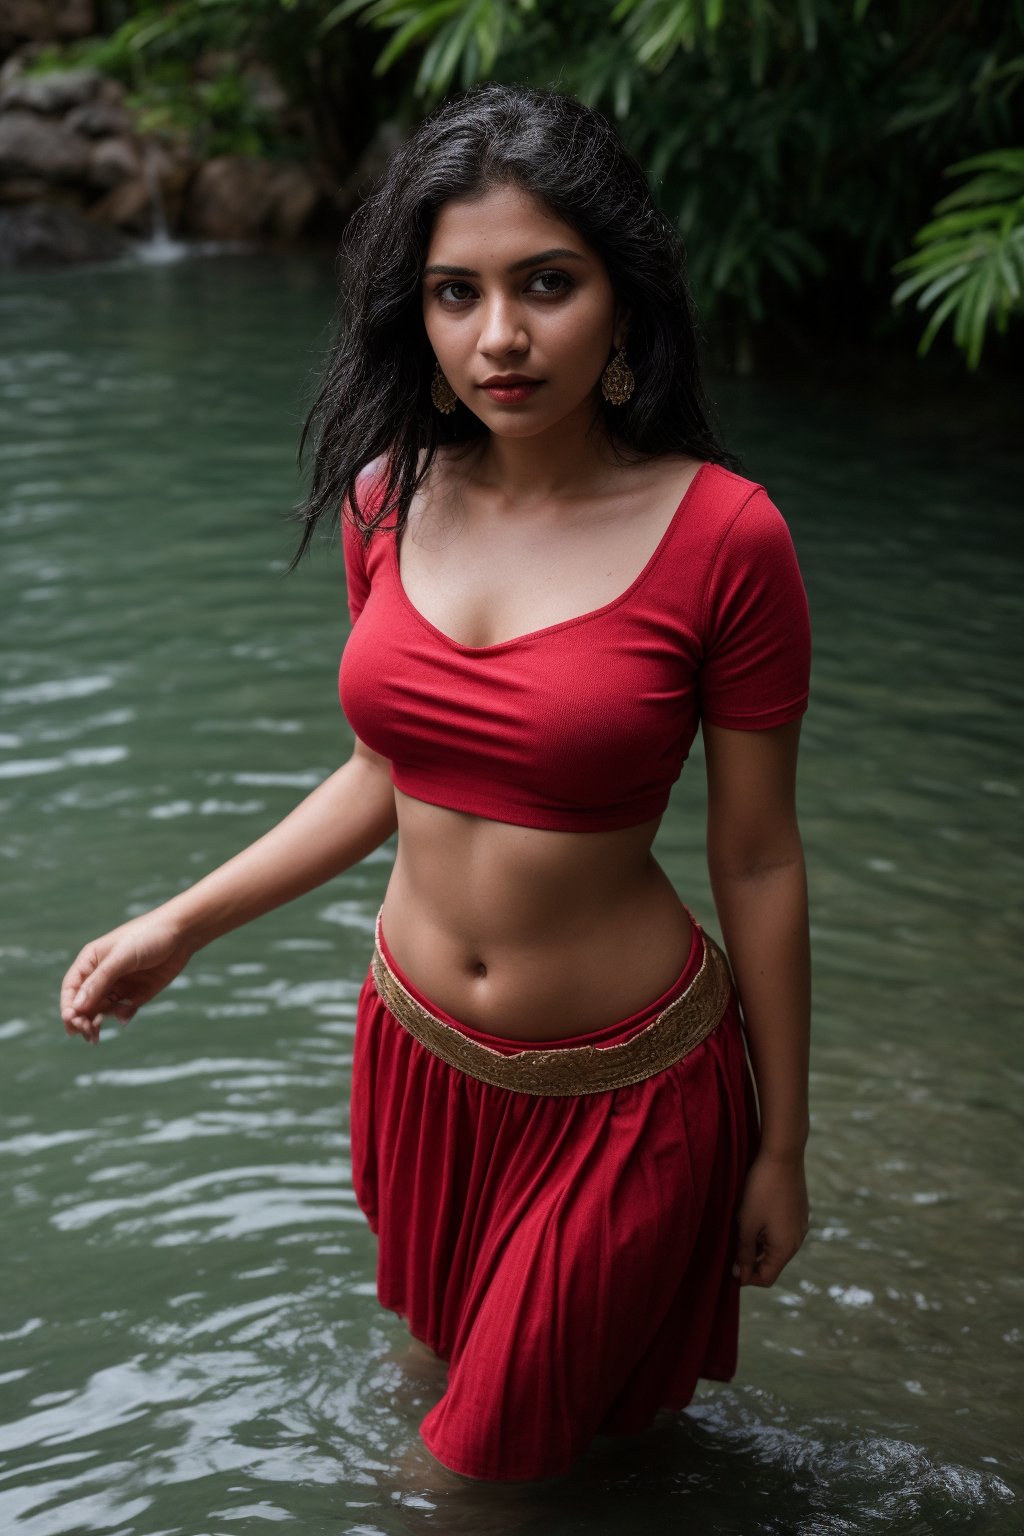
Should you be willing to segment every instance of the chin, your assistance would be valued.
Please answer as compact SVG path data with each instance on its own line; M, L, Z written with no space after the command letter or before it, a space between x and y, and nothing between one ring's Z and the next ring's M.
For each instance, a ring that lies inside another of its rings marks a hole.
M494 436L513 439L529 438L543 433L557 423L549 420L536 420L532 421L520 420L507 420L494 422L485 421L485 425Z
M525 408L504 411L500 409L485 414L478 411L473 413L495 436L515 439L532 437L549 431L570 418L579 407L580 402L563 409L551 409L550 402L547 409L542 412Z

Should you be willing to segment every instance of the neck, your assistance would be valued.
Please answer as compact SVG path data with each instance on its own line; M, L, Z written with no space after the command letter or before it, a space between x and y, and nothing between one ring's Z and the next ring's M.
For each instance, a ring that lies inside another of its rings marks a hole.
M471 476L479 484L498 492L511 506L524 508L556 498L583 495L610 469L617 467L609 437L601 421L595 423L593 402L586 400L570 415L540 433L524 437L502 436L492 432L484 439Z

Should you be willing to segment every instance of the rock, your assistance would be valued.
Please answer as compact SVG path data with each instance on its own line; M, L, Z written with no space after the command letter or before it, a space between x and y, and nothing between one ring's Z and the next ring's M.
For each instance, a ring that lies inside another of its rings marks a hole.
M189 187L185 205L186 228L207 238L224 239L253 238L264 234L293 239L300 231L320 196L310 173L296 162L276 162L248 156L227 156L214 157L200 166Z
M25 176L38 177L48 181L74 181L85 177L89 169L91 149L89 142L68 130L61 121L40 116L29 111L9 111L0 115L0 178Z
M212 238L236 238L257 235L272 207L266 164L251 157L233 156L218 156L201 165L191 183L186 200L186 224L193 232Z
M37 75L19 74L5 84L0 95L0 111L6 112L13 108L24 108L40 114L57 114L96 98L104 79L99 72L90 68L82 67L68 70L56 70Z
M124 253L129 247L129 242L112 230L98 226L72 209L51 204L38 203L14 208L0 208L0 269L65 265L78 262L110 260Z
M72 131L92 139L131 132L132 126L131 116L119 103L98 99L83 103L70 110L64 118L65 126Z
M142 176L125 181L114 187L89 208L89 218L97 223L115 226L120 229L142 236L151 236L154 226L151 188L146 179Z
M117 105L121 103L126 93L126 88L120 81L110 77L104 77L95 99L97 103Z
M130 139L122 138L105 138L93 145L89 165L87 179L90 185L104 190L141 175L142 165L138 151Z
M93 0L0 0L0 37L19 38L47 41L88 36L96 30L97 19Z
M158 224L154 209L154 193L158 190L164 221L170 230L176 231L183 225L182 210L186 189L198 170L196 164L180 146L168 147L154 139L143 138L130 141L130 148L134 158L131 175L110 186L99 199L88 207L89 218L149 238Z
M22 75L26 67L30 66L45 45L30 43L19 45L0 66L0 97L8 84Z
M310 173L297 163L282 162L275 170L272 184L274 199L268 229L277 239L292 240L298 236L307 222L319 198L319 191Z
M18 204L46 199L52 192L52 185L40 178L28 177L12 177L0 181L0 204Z

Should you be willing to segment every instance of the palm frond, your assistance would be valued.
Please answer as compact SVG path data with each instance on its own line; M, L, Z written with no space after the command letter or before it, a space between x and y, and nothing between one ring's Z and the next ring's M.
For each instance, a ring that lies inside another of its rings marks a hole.
M989 326L1004 334L1011 318L1024 308L1024 149L1009 148L974 156L946 168L947 176L975 170L980 174L935 205L933 213L938 215L918 230L913 242L921 248L892 266L893 273L911 273L891 295L895 306L916 295L916 309L924 311L937 302L918 345L918 356L926 354L946 319L952 319L954 343L964 352L969 370L978 368Z

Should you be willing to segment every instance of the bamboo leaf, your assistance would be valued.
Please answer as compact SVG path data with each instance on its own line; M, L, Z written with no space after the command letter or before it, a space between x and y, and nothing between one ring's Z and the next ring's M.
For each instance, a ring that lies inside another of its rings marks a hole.
M1020 301L1022 291L1022 283L1019 275L1014 269L1014 265L1011 254L1007 252L1001 252L998 258L999 269L1009 296L1005 307L1009 309Z
M333 7L315 28L315 35L323 36L341 22L361 11L367 10L371 7L377 7L377 0L341 0L341 3Z
M970 271L970 265L961 263L945 273L934 281L928 284L919 295L917 302L917 309L925 309L942 293L946 291L954 284L959 283L964 276Z
M960 289L946 296L946 298L933 314L919 343L917 351L919 356L924 356L928 351L940 327L947 317L957 306L960 301Z
M887 137L940 120L958 111L961 104L962 87L959 82L954 82L943 93L929 94L919 101L907 104L889 117L881 131Z
M487 5L491 0L473 0L467 5L464 0L458 0L452 9L453 14L437 33L424 55L416 83L417 94L428 96L440 96L448 88L459 65L476 22L481 3Z
M764 255L769 263L794 291L801 287L801 275L796 265L785 251L778 246L765 249Z
M935 213L942 213L951 208L978 203L1015 201L1024 198L1024 177L993 172L979 176L946 196L935 204Z
M991 288L991 273L981 269L976 272L967 286L962 302L957 310L954 328L954 340L967 354L968 368L974 369L980 356L985 327L985 318L989 308L989 296Z
M949 241L920 250L894 264L891 270L895 272L906 270L922 270L926 273L936 273L971 255L972 241L962 237L954 241Z
M990 169L1002 170L1018 176L1024 176L1024 148L1008 148L985 152L954 163L946 168L945 174L952 175L975 169Z
M410 20L391 37L374 64L373 73L377 76L383 75L391 65L418 37L436 27L451 12L459 8L461 0L443 0L443 3L431 6Z
M616 78L613 93L614 109L616 116L620 119L625 119L629 115L632 99L632 75L628 69L623 69Z
M938 237L960 233L976 234L981 238L990 232L982 227L986 224L1001 224L1006 214L1006 205L997 204L986 207L970 209L960 213L948 214L923 226L915 235L915 242L926 242Z
M817 45L818 20L816 0L799 0L799 16L804 47L809 52L815 51Z

